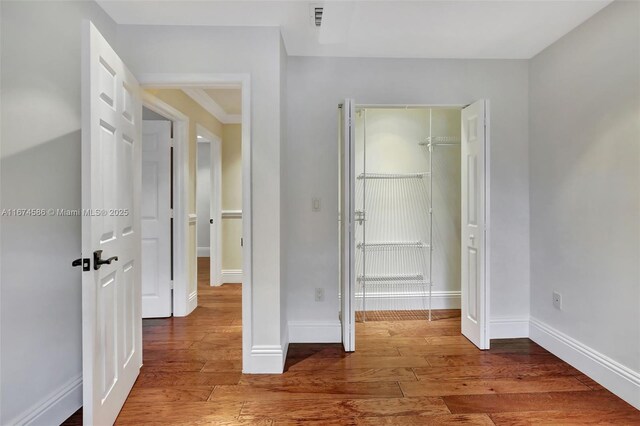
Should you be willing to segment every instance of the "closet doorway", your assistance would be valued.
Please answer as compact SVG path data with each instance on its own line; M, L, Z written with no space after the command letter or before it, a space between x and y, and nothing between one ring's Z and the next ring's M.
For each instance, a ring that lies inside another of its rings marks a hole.
M460 332L480 349L488 349L488 259L487 240L488 171L487 102L482 100L467 106L409 106L357 105L350 99L341 105L340 150L340 313L345 351L354 351L356 347L356 328L362 329L367 321L437 321L443 318L460 318Z

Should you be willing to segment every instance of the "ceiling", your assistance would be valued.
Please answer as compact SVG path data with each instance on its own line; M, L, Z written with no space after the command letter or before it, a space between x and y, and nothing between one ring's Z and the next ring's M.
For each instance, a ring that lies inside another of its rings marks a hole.
M216 88L190 88L181 89L184 92L211 114L217 118L222 124L237 123L241 123L241 89L224 87Z
M118 24L222 26L280 26L288 54L294 56L331 56L421 58L502 58L525 59L531 58L606 6L612 0L543 0L523 1L517 0L495 1L474 0L420 1L329 1L319 2L297 1L244 1L126 0L97 0L103 8ZM313 22L313 6L324 6L322 26L318 29Z
M232 89L220 88L218 89L204 89L205 93L213 100L228 114L236 115L241 114L241 89Z

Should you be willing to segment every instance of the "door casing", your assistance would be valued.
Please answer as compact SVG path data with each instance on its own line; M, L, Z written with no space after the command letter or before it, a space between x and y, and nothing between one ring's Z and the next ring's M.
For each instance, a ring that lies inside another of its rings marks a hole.
M252 333L253 282L252 263L252 190L251 167L251 76L245 73L229 74L156 73L138 75L138 80L143 89L221 88L240 88L242 95L241 139L242 149L242 203L243 207L242 222L243 246L242 316L243 364L243 373L261 372L260 356L252 357L253 338ZM187 202L188 186L188 127L188 118L173 108L169 108L183 117L182 123L174 128L174 297L177 284L178 271L186 287L188 273L187 256L189 248L197 252L196 241L191 248L188 239L188 227L189 215ZM144 101L155 97L145 95ZM147 107L157 112L153 107L145 103Z

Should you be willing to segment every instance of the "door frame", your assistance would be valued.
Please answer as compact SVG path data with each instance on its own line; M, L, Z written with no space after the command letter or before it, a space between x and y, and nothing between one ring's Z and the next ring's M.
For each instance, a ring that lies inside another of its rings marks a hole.
M485 266L484 316L481 320L485 331L485 335L484 344L486 349L490 348L491 331L490 309L491 279L490 269L491 261L491 247L490 243L491 239L490 213L491 171L491 156L490 131L491 127L490 100L486 98L480 98L468 103L446 104L361 104L355 103L355 108L445 108L459 108L461 111L472 103L483 99L485 103L485 182L485 201L484 205L485 223L485 236L484 240L485 246Z
M247 371L251 363L252 327L252 310L253 306L252 293L252 194L251 161L252 142L251 137L251 78L249 73L228 74L224 73L201 74L185 73L147 73L137 75L139 83L143 89L179 89L191 87L222 88L240 88L242 99L241 135L242 171L242 193L243 213L242 217L243 249L242 315L243 371ZM186 197L188 189L188 141L188 124L178 131L174 127L174 136L182 137L181 144L174 138L174 161L175 181L174 190L180 191L181 202L178 206L174 198L174 223L183 223L180 227L183 231L187 229L189 217ZM181 259L185 269L188 250L188 233L182 232L180 241L174 239L174 256ZM195 240L193 250L197 251Z
M205 140L197 140L197 145L202 144L210 144L210 165L212 178L210 184L209 204L214 207L210 211L210 218L214 218L215 238L211 239L209 243L211 263L209 284L212 286L218 286L222 284L222 229L221 222L222 216L221 201L222 185L221 174L222 160L221 155L222 143L222 139L210 131L200 124L196 122L196 128L198 135L202 135ZM196 194L198 193L198 181L196 172ZM198 198L196 195L196 212L198 211Z

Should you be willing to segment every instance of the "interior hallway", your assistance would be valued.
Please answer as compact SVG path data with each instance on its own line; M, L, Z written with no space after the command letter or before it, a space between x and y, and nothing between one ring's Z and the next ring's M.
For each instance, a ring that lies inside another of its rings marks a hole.
M431 323L419 320L386 321L384 315L369 316L368 322L357 324L357 352L344 354L340 344L290 344L284 375L241 375L241 286L235 283L211 288L208 284L208 258L201 258L199 272L199 306L189 317L143 320L144 364L139 377L116 423L124 424L309 425L422 425L463 424L473 425L558 424L640 424L640 412L528 339L493 341L491 351L480 352L460 334L459 311L437 311ZM65 424L80 424L82 415L78 412Z

